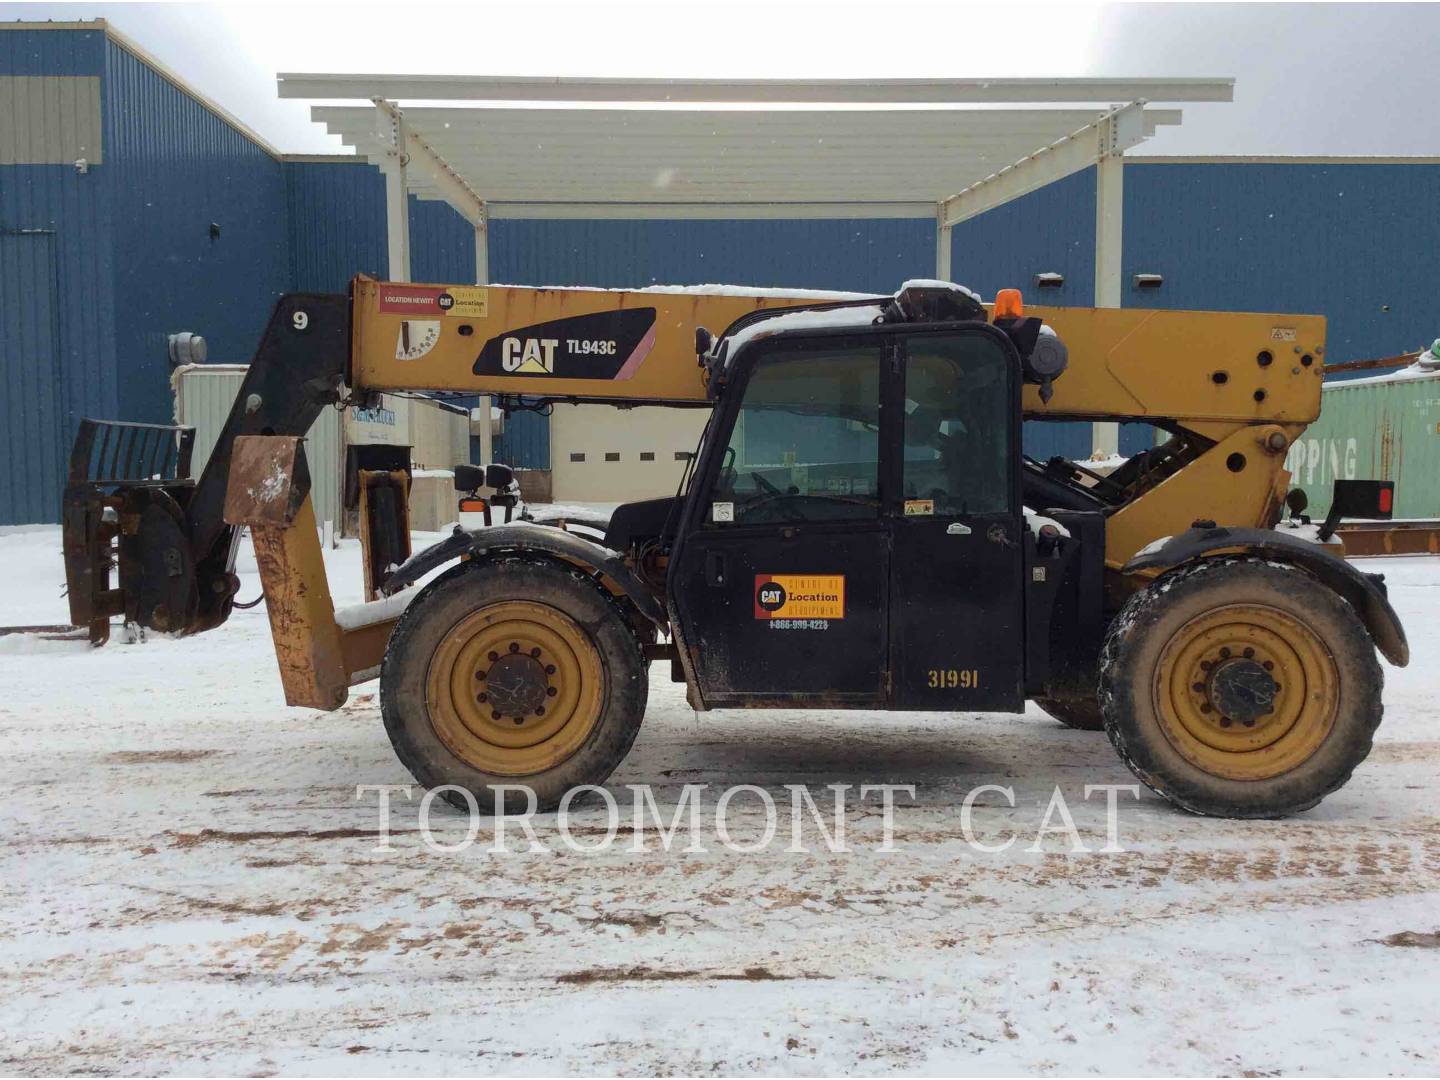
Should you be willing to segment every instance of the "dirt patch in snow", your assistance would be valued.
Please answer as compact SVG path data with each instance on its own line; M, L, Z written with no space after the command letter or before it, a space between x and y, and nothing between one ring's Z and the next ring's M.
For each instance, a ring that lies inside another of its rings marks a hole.
M195 750L174 749L170 750L119 751L106 755L105 761L121 764L180 764L193 762L214 756L220 752L216 750Z
M587 985L597 983L669 982L678 981L757 982L828 979L828 976L810 974L796 975L779 975L762 966L747 967L741 972L721 972L690 970L666 970L636 966L624 968L589 969L557 975L554 982L566 985Z
M270 830L230 831L206 828L194 833L169 833L174 847L187 848L208 843L244 843L262 841L297 839L308 840L379 839L382 834L378 829L344 828L317 830ZM388 834L392 836L416 832L418 830L393 830Z
M1440 931L1426 933L1411 931L1402 931L1378 940L1382 944L1394 947L1425 948L1440 948Z

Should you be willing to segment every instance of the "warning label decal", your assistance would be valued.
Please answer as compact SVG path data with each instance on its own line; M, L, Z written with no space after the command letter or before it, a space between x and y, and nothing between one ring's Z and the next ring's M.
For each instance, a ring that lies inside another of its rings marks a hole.
M844 619L845 579L843 575L788 575L756 574L755 578L754 615L755 619Z

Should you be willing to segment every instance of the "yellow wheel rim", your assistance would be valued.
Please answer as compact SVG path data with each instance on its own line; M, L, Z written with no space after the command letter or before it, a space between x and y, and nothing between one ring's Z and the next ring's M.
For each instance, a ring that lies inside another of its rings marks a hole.
M1162 649L1154 686L1154 706L1167 740L1188 761L1214 776L1243 781L1266 780L1298 767L1318 749L1332 730L1339 702L1339 677L1333 657L1315 632L1286 612L1266 605L1229 605L1198 615L1179 628Z
M435 733L452 753L479 771L504 776L534 775L565 761L582 746L598 722L604 690L604 673L599 654L586 633L567 615L548 605L526 601L505 601L480 608L452 626L431 658L426 681L426 709Z

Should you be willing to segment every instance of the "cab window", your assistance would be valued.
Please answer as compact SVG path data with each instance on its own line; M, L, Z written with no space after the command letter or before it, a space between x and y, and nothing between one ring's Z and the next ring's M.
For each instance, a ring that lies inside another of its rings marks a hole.
M907 504L918 501L923 512L949 516L1010 512L1013 453L1011 446L1011 369L1001 346L979 334L918 336L909 342L905 381L905 406L902 487Z
M858 347L777 351L763 356L753 369L713 488L711 522L747 523L848 520L879 517L879 396L881 351L878 344Z

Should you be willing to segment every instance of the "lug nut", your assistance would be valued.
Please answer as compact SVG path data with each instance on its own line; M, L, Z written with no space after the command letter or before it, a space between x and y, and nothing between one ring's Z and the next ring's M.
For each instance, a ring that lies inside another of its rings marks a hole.
M485 703L488 699L488 695L485 693L481 693L477 695L477 701L481 703Z
M484 670L478 670L476 673L476 679L482 681L486 679L488 673Z
M556 687L551 686L546 688L546 693L548 697L552 697L556 696L558 692Z
M490 651L488 655L488 659L492 662L498 661L499 657L498 653L494 651Z
M509 645L509 650L512 654L519 652L519 644L512 641Z
M546 712L544 705L536 706L536 716L543 716Z
M1245 648L1243 653L1244 657L1248 659L1252 659L1255 654L1255 649L1248 647Z
M513 717L513 723L516 725L520 725L524 723L524 718L520 716Z
M539 658L541 654L541 650L537 647L533 647L530 651L530 656L533 658Z
M1198 693L1203 693L1205 689L1205 684L1201 682L1197 682L1193 684L1193 690Z
M556 674L556 669L555 665L551 664L545 666L544 671L547 676Z
M1222 716L1219 720L1219 725L1223 728L1227 728L1231 726L1232 722L1230 718Z
M1231 650L1227 647L1222 647L1219 651L1219 656L1223 659L1228 659L1231 655Z

